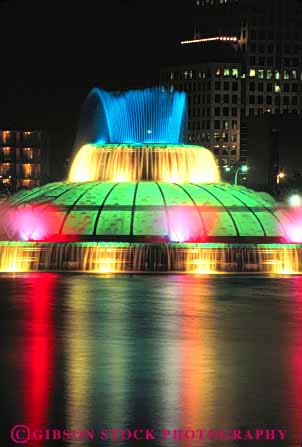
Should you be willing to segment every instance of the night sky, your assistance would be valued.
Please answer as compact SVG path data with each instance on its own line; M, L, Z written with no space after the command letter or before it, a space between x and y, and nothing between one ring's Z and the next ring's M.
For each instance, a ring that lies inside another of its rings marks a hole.
M67 150L74 138L82 104L91 87L97 86L109 89L132 87L134 81L139 85L147 81L157 85L160 65L175 62L175 56L180 40L192 34L190 0L173 1L169 0L155 1L115 0L89 1L56 1L11 0L0 2L1 32L1 45L0 128L42 128L51 130L62 134L62 147L58 150Z

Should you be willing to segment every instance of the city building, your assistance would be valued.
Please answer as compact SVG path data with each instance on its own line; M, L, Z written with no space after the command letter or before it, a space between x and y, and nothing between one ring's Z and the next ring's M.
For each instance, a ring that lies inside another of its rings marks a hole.
M240 138L242 90L242 78L241 64L235 46L227 47L225 42L206 42L208 52L198 55L205 61L200 63L166 67L161 70L160 77L160 83L168 88L187 91L188 103L187 132L186 138L188 143L199 144L211 149L215 155L220 165L234 164L240 159Z
M48 138L45 133L39 130L20 130L4 129L0 131L0 189L5 189L10 192L14 192L20 189L29 189L42 184L49 180L49 163Z
M298 0L195 0L193 38L179 43L183 53L179 55L178 72L183 74L182 83L175 83L175 67L162 67L160 78L163 84L190 91L190 84L194 79L184 73L199 73L198 62L202 60L210 74L206 91L196 90L195 95L209 95L211 100L210 123L204 127L203 122L204 107L195 110L194 119L201 124L191 126L190 117L194 112L194 100L189 99L189 113L187 139L202 143L212 149L218 158L220 164L234 160L235 150L232 143L236 144L237 160L243 163L248 162L253 149L248 140L249 119L269 115L302 117L302 2ZM233 66L239 73L237 81L238 88L237 101L230 105L234 93L230 91L228 108L237 108L236 121L239 129L235 138L232 121L219 116L227 106L225 102L227 93L224 86L232 90L233 80L228 70L230 64L226 45L233 49L237 56L237 66ZM219 61L214 53L208 50L214 44L221 47ZM211 137L204 139L199 137L199 133L208 131L210 127ZM219 93L222 99L219 110L214 98L219 99ZM187 61L187 52L191 54L191 65ZM237 142L225 140L227 139L237 138ZM169 80L169 70L174 79ZM205 52L209 57L205 63ZM226 137L226 129L230 135ZM194 58L192 49L194 46Z
M221 6L238 4L240 0L196 0L196 5L202 7L213 7L213 6L217 7Z

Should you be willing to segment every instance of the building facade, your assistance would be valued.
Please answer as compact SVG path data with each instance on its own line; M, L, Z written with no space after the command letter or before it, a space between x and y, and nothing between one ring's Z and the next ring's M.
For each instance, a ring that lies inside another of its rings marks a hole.
M199 7L207 8L208 7L222 7L224 6L238 4L240 0L196 0L196 5Z
M259 6L250 9L246 19L242 21L240 41L243 57L243 66L246 76L244 96L245 112L246 116L261 116L264 112L280 114L300 114L302 109L301 95L302 67L302 4L296 0L283 1L277 0L272 1L266 0L263 7Z
M6 189L10 192L14 192L20 189L29 189L44 183L49 179L49 167L48 138L41 130L10 130L5 129L0 131L0 185L1 189Z
M241 92L241 68L239 63L208 63L179 67L175 66L161 71L161 83L167 86L171 86L177 90L183 90L187 91L188 105L187 132L187 142L197 144L211 148L220 164L234 164L240 157L240 114Z
M215 60L210 53L206 65L211 73L207 91L197 91L197 95L204 94L211 97L211 106L209 127L212 132L210 138L200 139L198 130L189 117L194 113L194 101L189 97L188 139L208 146L218 157L220 164L234 160L235 146L237 161L248 162L250 147L248 141L249 133L247 120L251 117L260 117L266 115L279 115L302 116L302 1L295 0L194 0L195 5L194 18L194 30L192 40L182 42L183 51L188 51L190 47L195 47L195 55L192 59L192 67L188 64L178 67L179 72L183 74L182 83L176 83L170 78L170 85L176 88L182 87L189 92L191 80L184 73L196 70L198 59L203 58L207 47L211 45L213 39L224 46L221 50L220 65L214 64ZM239 63L233 68L239 71L238 78L234 79L228 74L229 58L224 58L226 43L235 48ZM236 118L238 131L236 137L234 137L233 120L229 119L227 124L224 115L228 106L228 113ZM161 82L167 86L169 73L166 68L161 71ZM200 107L200 114L193 118L201 122L202 132L208 131L202 126L204 109ZM237 103L233 102L233 84L235 80L238 86ZM215 97L218 101L220 93L221 104L215 103ZM227 98L227 88L231 89ZM169 72L175 72L175 66ZM237 109L236 115L232 108ZM237 138L236 143L232 138ZM231 139L227 143L226 138Z

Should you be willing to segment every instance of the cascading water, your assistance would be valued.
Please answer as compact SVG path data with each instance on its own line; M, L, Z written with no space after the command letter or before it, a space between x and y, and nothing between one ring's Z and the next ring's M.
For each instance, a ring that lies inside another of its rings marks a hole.
M195 244L148 244L76 243L39 243L31 242L26 244L22 243L6 243L0 247L0 272L56 271L70 271L98 273L176 272L198 274L254 273L275 274L299 274L302 270L302 249L292 245L275 248L226 246L218 244L206 244L202 246Z
M216 183L220 181L219 171L211 152L201 147L196 146L176 145L138 145L116 145L101 144L97 145L86 145L81 148L76 155L72 164L68 180L71 182L94 181L115 181L119 182L140 181L151 181L178 182L182 183L187 182Z
M39 270L40 248L33 245L27 245L5 242L7 243L0 243L0 272L23 272L34 271Z
M302 254L301 209L291 210L284 208L266 193L257 193L247 188L221 183L218 169L212 153L203 147L183 144L186 115L186 98L184 93L167 91L158 88L122 93L110 93L95 89L90 93L84 106L76 142L74 155L67 181L49 184L29 191L21 191L13 196L1 214L0 229L0 272L47 271L80 271L98 273L141 272L180 272L196 274L233 273L297 274L302 272Z

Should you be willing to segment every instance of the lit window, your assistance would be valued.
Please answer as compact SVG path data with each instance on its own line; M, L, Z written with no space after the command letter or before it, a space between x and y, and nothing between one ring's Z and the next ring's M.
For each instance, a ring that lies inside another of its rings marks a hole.
M32 165L27 163L25 164L23 164L22 167L23 176L26 178L31 177L32 173Z
M193 74L192 70L185 70L184 73L184 77L187 81L187 79L191 79L193 78Z
M11 164L9 163L0 163L0 175L3 176L9 176L11 169Z
M268 69L267 72L267 79L272 79L272 70Z
M297 71L296 70L292 70L292 77L295 81L297 78Z
M214 140L215 142L219 142L220 140L220 133L218 132L214 132Z
M232 68L232 76L236 78L238 78L239 74L238 69L236 68Z
M10 160L11 156L11 148L9 147L2 147L2 153L4 162L5 161Z
M258 72L258 77L261 79L265 78L264 77L264 70L263 69L259 69Z
M222 135L222 139L224 142L228 142L228 133L227 132L223 132Z
M281 92L281 88L279 84L275 84L275 93L280 93Z
M3 131L2 134L2 143L6 144L7 143L9 142L10 135L10 131Z
M288 70L284 70L284 78L285 80L289 80L290 79L290 75Z
M224 75L225 77L229 77L230 75L230 69L228 68L224 68Z
M221 75L221 68L219 67L216 68L216 74L215 72L216 77L220 77Z
M280 73L277 69L275 72L275 79L278 80L280 79Z
M255 77L256 75L256 70L254 69L250 69L249 74L250 77Z

